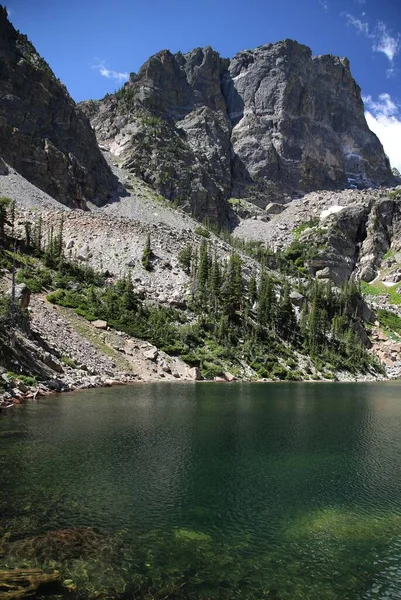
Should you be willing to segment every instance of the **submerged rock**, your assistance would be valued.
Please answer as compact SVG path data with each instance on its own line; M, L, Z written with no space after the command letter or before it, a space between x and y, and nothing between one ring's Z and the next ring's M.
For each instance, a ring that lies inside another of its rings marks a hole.
M20 568L22 569L16 569L0 571L0 600L17 600L26 597L30 597L36 593L39 588L43 588L60 582L60 575L56 570L51 573L46 573L39 569Z
M23 540L20 540L7 544L4 549L7 554L24 558L50 559L60 561L72 558L78 558L90 554L100 552L104 544L103 538L88 527L78 527L80 528L60 529L47 532L42 535Z

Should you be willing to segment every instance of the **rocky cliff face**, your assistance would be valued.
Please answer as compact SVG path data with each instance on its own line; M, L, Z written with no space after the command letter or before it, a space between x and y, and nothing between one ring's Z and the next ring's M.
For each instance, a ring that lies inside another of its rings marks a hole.
M353 185L367 186L391 181L392 176L388 162L378 139L367 127L359 88L351 76L348 60L329 55L313 57L309 48L290 40L275 44L268 44L253 51L240 52L232 61L223 78L223 89L227 104L228 115L233 126L232 144L237 163L244 166L253 179L262 178L290 191L307 191ZM241 177L234 172L234 184L241 183Z
M16 31L7 18L7 11L0 5L0 156L30 181L64 204L81 207L85 206L85 200L91 200L100 205L106 202L115 184L114 178L98 147L95 135L86 117L79 111L62 83L56 79L48 64L37 54L35 49L25 36Z
M91 120L98 137L120 160L122 165L142 178L169 199L189 207L197 217L205 216L223 222L231 216L226 200L231 196L246 198L264 207L273 199L285 201L289 196L311 190L391 184L393 178L389 164L379 140L367 127L359 88L351 76L348 60L329 56L312 57L310 49L290 40L239 53L230 61L222 58L209 47L185 54L163 51L152 57L119 92L97 102L85 102L81 106Z

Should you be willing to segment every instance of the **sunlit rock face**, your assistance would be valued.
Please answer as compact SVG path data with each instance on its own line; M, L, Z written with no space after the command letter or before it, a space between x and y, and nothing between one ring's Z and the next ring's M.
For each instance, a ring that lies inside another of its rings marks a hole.
M35 49L25 36L16 31L7 18L7 11L0 6L0 156L26 178L64 204L75 207L84 207L87 199L102 205L108 200L115 185L115 180L98 147L95 135L86 116L81 113L63 85L54 75L49 66L37 53Z
M223 78L223 88L226 99L228 115L233 126L231 141L236 159L253 177L273 182L283 189L290 191L307 191L344 186L365 186L390 182L392 178L390 167L379 140L368 128L365 120L360 90L351 75L348 60L329 55L313 57L309 48L290 39L276 44L269 44L252 51L244 51L235 56ZM240 174L234 170L234 183L241 182Z
M313 57L309 48L290 39L239 53L231 60L223 59L209 47L175 55L165 50L150 58L119 92L98 102L88 101L80 105L92 122L99 140L118 156L123 166L133 171L169 199L188 208L197 216L205 216L223 223L231 217L227 201L230 196L245 197L264 207L270 202L310 190L371 186L391 183L393 179L389 164L379 140L367 127L359 88L351 76L348 60L329 55Z

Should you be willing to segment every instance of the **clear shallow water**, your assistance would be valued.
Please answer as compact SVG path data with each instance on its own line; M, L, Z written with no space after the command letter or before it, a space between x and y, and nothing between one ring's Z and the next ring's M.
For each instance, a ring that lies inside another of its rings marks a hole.
M84 392L55 397L2 414L0 421L0 535L11 534L0 547L0 568L29 566L59 569L64 579L72 579L77 596L155 598L238 598L288 600L401 599L401 384L166 384L162 383ZM62 529L80 532L80 541L72 549L46 533Z

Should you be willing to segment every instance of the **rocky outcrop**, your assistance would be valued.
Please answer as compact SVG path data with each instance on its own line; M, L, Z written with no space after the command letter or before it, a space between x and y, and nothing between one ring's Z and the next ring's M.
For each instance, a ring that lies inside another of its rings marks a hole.
M226 201L231 191L231 148L230 144L231 126L226 114L224 98L221 91L221 77L229 61L222 61L217 53L210 48L196 50L186 55L180 54L174 55L165 50L150 59L137 74L131 74L129 83L114 95L109 95L101 102L83 102L80 106L90 119L97 132L98 140L112 151L119 159L120 165L138 176L173 203L184 207L199 219L206 218L227 226L232 216L230 206Z
M7 11L0 5L0 156L27 179L62 203L74 207L85 207L85 201L90 200L101 206L107 201L115 185L115 180L98 147L95 135L86 117L79 111L63 84L56 78L48 65L37 53L35 49L25 36L16 31L7 18Z
M401 203L399 199L393 198L385 191L359 196L359 201L348 205L334 205L321 212L318 224L305 230L300 236L299 240L303 244L317 248L316 257L308 261L309 273L319 279L329 279L338 285L347 280L352 275L368 283L377 277L380 268L383 256L390 248L398 250L400 246L401 234Z
M329 55L312 57L310 49L290 39L276 44L268 44L253 51L240 52L232 61L223 79L223 89L226 97L228 114L233 125L232 144L236 159L234 166L234 182L236 186L243 184L242 175L244 166L252 178L275 183L280 188L291 192L354 186L364 186L391 181L392 177L389 164L378 138L367 128L359 87L352 77L348 60Z
M81 108L91 120L99 139L119 158L121 165L142 178L167 198L188 208L198 217L208 217L221 223L231 218L226 200L231 196L246 198L264 208L273 200L289 200L292 195L311 190L364 187L394 182L391 169L378 138L367 128L360 89L352 78L348 60L329 55L313 57L309 48L290 39L239 53L231 60L223 59L209 47L175 55L165 50L152 57L115 95L108 95L102 101L81 103Z

